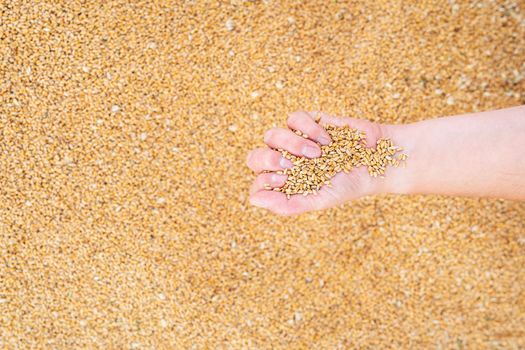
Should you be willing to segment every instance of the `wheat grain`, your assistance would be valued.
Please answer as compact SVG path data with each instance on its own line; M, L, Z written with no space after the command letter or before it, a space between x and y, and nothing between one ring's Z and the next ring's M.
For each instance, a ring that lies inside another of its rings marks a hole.
M360 166L366 166L371 177L384 176L387 165L396 167L407 158L407 154L401 154L397 157L393 156L402 149L394 145L390 139L381 138L377 140L375 149L366 147L366 134L362 131L345 126L341 127L329 125L325 127L332 140L329 145L321 146L321 157L310 159L293 155L286 151L282 150L282 156L292 161L295 167L281 171L277 171L278 174L290 174L283 186L274 190L280 192L284 192L289 199L292 194L315 194L325 185L330 185L326 182L339 172L350 173L353 168ZM306 136L299 131L294 132L301 136Z

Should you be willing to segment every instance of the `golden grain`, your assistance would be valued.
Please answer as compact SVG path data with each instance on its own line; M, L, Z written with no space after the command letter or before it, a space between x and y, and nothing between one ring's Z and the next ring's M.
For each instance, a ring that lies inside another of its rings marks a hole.
M261 145L259 137L294 109L322 110L330 114L365 116L382 123L409 123L436 116L502 108L525 103L525 34L523 1L363 1L124 1L7 1L0 4L0 259L0 347L4 349L434 349L524 349L525 242L523 202L434 196L387 196L363 198L340 208L288 218L278 217L250 205L248 189L253 179L243 161L247 151ZM279 80L285 84L281 91L274 84Z
M407 155L401 154L396 158L392 156L402 148L394 146L391 140L382 138L377 140L375 148L367 148L365 143L366 135L363 131L353 129L348 126L340 127L329 125L324 127L333 141L328 145L321 146L321 157L311 159L295 156L285 151L281 152L283 156L292 160L294 167L284 172L290 174L284 185L276 190L288 194L301 194L305 195L310 193L317 194L317 190L326 184L326 179L330 179L337 173L342 171L348 174L354 168L360 166L366 166L371 177L377 177L384 174L386 166L399 166L399 160L405 160ZM281 170L276 173L283 173Z

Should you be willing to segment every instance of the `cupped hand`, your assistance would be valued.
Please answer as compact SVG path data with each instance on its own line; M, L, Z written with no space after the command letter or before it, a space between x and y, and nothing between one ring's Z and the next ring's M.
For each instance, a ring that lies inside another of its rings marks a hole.
M277 171L293 167L291 161L283 157L277 149L283 149L294 155L310 158L318 157L322 154L319 144L326 145L330 143L330 137L322 125L348 126L364 131L366 135L367 147L375 147L377 140L383 136L383 127L379 124L362 119L333 117L323 113L298 111L291 114L287 121L288 128L273 128L267 131L264 137L264 141L268 147L258 148L248 153L247 164L254 172L258 174L250 189L250 201L253 205L268 209L277 214L284 215L296 215L304 212L329 208L360 197L375 193L377 180L369 176L365 167L361 166L353 169L348 173L340 172L331 179L332 186L323 186L317 193L304 196L300 194L293 195L288 199L286 194L272 190L267 185L272 188L284 186L288 175L279 175ZM299 131L307 137L296 135L295 130ZM316 123L316 116L321 118Z

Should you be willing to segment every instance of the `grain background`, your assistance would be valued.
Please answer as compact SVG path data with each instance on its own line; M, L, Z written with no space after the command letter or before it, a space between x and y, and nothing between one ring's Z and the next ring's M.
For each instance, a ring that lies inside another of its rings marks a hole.
M525 348L525 205L518 202L426 196L386 196L365 198L336 209L289 218L277 217L249 205L246 193L253 176L244 164L247 150L262 145L263 131L275 125L285 125L286 113L301 109L368 118L379 122L400 123L447 115L525 104L525 1L227 1L0 1L0 348L11 349L387 349L521 349Z

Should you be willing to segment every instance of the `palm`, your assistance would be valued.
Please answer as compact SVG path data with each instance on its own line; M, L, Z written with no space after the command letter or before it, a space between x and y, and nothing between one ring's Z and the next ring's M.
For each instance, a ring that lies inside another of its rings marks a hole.
M309 201L308 206L316 209L323 209L342 204L347 201L358 198L366 194L367 182L367 170L363 167L354 168L350 173L341 172L337 174L331 179L332 187L324 186L321 188L317 195L307 196L305 199Z
M349 173L340 172L331 179L332 186L323 186L316 195L292 195L289 199L282 193L260 188L262 182L269 178L267 174L260 174L252 187L251 199L252 203L266 208L278 214L287 215L297 214L307 211L325 209L365 195L370 194L373 179L367 174L366 167L353 168ZM375 147L377 139L383 137L380 125L362 119L342 118L335 118L321 113L320 125L330 124L338 126L348 125L365 132L367 136L367 147ZM309 135L317 135L326 131L313 122L312 116L304 112L299 112L290 117L288 123L291 128L298 130ZM276 148L282 148L294 153L293 148L299 141L293 133L279 130L284 147L275 147L275 143L271 136L266 138L268 143ZM269 158L273 151L265 151ZM302 142L312 142L306 140ZM250 164L250 157L248 163Z

